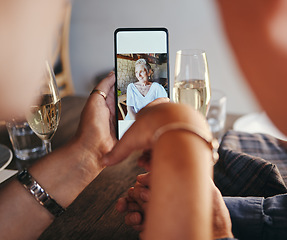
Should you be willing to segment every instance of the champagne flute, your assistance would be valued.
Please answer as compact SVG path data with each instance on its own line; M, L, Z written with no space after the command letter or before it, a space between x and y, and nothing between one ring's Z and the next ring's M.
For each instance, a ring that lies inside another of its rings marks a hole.
M176 53L175 70L175 79L173 93L173 98L174 102L179 103L184 103L190 105L205 116L206 116L209 107L211 95L208 68L206 54L203 50L191 49L181 50Z
M37 104L33 105L30 109L26 115L29 125L36 135L44 141L46 148L47 153L51 152L51 140L59 124L61 108L61 103L54 73L52 68L46 60L43 70L43 79L41 88L39 90L39 94Z

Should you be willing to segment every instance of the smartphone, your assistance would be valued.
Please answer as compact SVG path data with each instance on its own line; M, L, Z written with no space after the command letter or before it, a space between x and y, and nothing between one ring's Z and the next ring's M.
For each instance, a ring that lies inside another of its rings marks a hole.
M168 30L165 28L120 28L115 30L114 35L115 65L115 72L116 78L115 87L115 91L117 127L117 138L120 139L128 128L132 125L135 120L135 115L145 106L158 98L165 97L170 97L169 84L169 51Z

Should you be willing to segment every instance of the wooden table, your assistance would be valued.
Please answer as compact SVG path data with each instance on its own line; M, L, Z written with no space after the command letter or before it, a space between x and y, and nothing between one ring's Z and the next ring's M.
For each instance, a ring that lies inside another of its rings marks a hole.
M125 194L129 187L131 187L134 183L137 175L144 172L144 171L137 166L136 161L126 161L118 165L104 169L101 173L78 197L69 207L65 214L55 220L46 230L39 239L43 240L62 239L91 239L95 240L100 239L112 240L110 239L125 240L138 239L138 233L131 228L125 225L124 220L124 216L115 210L115 206L117 199Z
M138 233L131 228L125 225L123 215L118 213L115 209L115 205L118 198L126 194L126 190L134 184L137 175L145 171L138 167L136 161L131 159L115 166L104 169L98 177L94 179L68 208L64 214L53 222L39 238L41 240L67 239L71 240L76 239L95 240L99 239L108 240L116 239L119 240L123 239L128 240L138 239ZM84 97L66 97L62 99L62 114L59 127L52 141L52 148L54 149L61 146L71 138L74 134L78 125L81 111L86 101ZM25 166L33 164L36 160L30 161L22 161L14 158L9 168L19 169ZM3 126L0 130L0 142L5 144L11 146L6 129ZM227 122L227 130L240 115L228 115Z

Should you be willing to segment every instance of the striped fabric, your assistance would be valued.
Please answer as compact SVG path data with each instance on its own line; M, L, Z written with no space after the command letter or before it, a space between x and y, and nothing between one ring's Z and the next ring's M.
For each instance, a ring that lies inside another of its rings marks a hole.
M230 130L224 136L218 151L220 157L214 168L214 181L216 185L220 190L223 196L255 196L266 197L273 196L277 194L287 193L287 153L285 149L280 146L280 141L272 136L265 134L252 134Z

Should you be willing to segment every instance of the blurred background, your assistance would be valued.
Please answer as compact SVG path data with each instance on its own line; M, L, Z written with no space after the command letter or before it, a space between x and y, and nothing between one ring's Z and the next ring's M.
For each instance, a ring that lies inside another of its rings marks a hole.
M195 48L204 49L207 54L209 68L211 87L224 91L227 96L227 111L231 113L244 114L260 110L237 65L221 25L217 7L214 0L179 0L175 1L159 0L155 0L136 1L132 0L110 1L83 0L79 1L72 1L72 12L70 26L70 44L69 48L70 52L70 63L73 82L76 94L79 95L87 96L96 83L107 73L111 71L114 67L114 29L121 27L165 27L169 30L170 72L170 86L172 91L174 75L174 67L176 51L182 49Z

